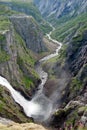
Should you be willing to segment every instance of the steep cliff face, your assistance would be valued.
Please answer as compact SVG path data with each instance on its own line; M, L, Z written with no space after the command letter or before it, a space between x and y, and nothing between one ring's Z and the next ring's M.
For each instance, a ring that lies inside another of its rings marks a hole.
M39 26L32 16L28 16L24 14L19 13L12 10L8 7L4 5L0 5L1 16L0 17L0 64L1 68L0 71L1 75L5 76L8 80L9 81L11 81L12 85L16 87L16 88L20 88L21 86L22 90L24 87L23 87L24 85L26 89L30 89L30 87L34 87L35 89L34 84L36 87L38 81L38 77L34 69L34 64L36 60L36 56L34 56L34 53L38 53L46 51L47 49L44 44L43 39L43 35L39 27ZM6 16L7 14L7 18ZM29 81L28 79L29 77ZM20 87L18 87L19 85ZM24 89L23 91L25 91Z
M12 22L14 27L18 34L22 37L26 44L27 48L28 48L33 51L37 53L43 52L47 50L43 42L43 35L38 25L35 21L33 17L31 16L14 16L10 17L11 22Z
M11 12L8 7L0 5L0 11L4 14L0 16L0 75L1 75L7 79L13 87L21 93L25 98L30 99L31 99L32 93L33 95L36 89L36 88L40 82L39 77L35 71L34 66L36 61L35 50L40 50L36 52L42 51L42 49L41 47L45 48L43 44L42 39L42 34L40 34L40 30L37 24L32 17L26 16L13 11ZM17 109L15 113L14 106L15 108L16 104L13 100L10 96L12 96L10 94L6 95L6 93L8 93L6 89L6 91L0 86L1 90L0 88L1 95L0 93L0 101L2 105L0 107L1 112L0 115L3 117L7 117L16 121L20 122L24 122L28 121L28 118L25 117L22 112L23 112L17 105ZM34 52L28 48L29 44L31 45L31 42L33 44L35 44ZM8 106L9 105L5 104L9 102L11 106L12 107L8 107ZM5 16L6 10L7 12L8 17ZM23 115L24 119L24 121L21 119ZM5 94L7 97L7 99L5 99ZM16 25L15 25L13 21L15 21ZM11 98L11 102L9 101ZM42 46L38 45L41 44ZM9 15L10 12L10 17ZM15 14L14 16L12 15ZM30 39L32 38L33 40ZM22 24L21 22L22 20ZM37 40L38 38L38 42Z
M0 40L1 55L0 58L0 74L9 80L11 84L12 82L12 84L16 89L20 89L20 87L22 91L25 92L25 89L27 93L28 92L27 89L29 90L31 88L36 84L37 84L38 77L35 71L34 70L34 61L35 63L34 57L31 52L27 49L25 43L19 34L15 31L13 26L9 21L9 27L10 25L9 30L3 30L0 35L1 39L2 37L4 38ZM29 77L29 81L28 79Z
M87 31L85 30L84 29L82 33L77 33L77 34L72 40L68 46L65 50L60 50L62 51L58 60L56 64L57 65L53 67L54 71L54 72L58 77L62 83L61 90L65 84L65 88L63 92L62 93L62 102L66 102L63 104L62 105L62 109L60 108L54 115L51 123L52 123L51 125L58 127L62 126L59 124L62 124L63 127L65 121L68 125L69 124L73 123L73 126L76 127L76 122L79 121L80 121L87 126L87 57ZM65 77L61 77L56 71L58 71L59 70L59 68L61 73L63 69L66 73ZM66 76L66 81L63 85L63 81ZM68 72L70 76L71 77L67 77L67 76ZM59 86L60 81L57 85ZM71 78L69 79L71 80L67 80L67 79ZM64 60L64 65L63 63ZM61 116L61 121L60 119ZM59 122L60 122L62 123L58 123ZM59 63L59 67L58 65Z
M72 16L80 14L87 11L87 1L85 0L72 0L74 1L70 0L60 0L62 1L58 0L53 0L55 1L49 0L39 0L41 1L37 0L34 0L36 5L37 5L41 13L44 17L53 17L57 18L62 17L68 14L68 16Z
M79 34L73 38L71 43L69 45L67 49L66 56L66 64L68 64L68 67L71 74L73 78L72 79L70 87L70 91L74 91L73 90L75 91L71 93L73 94L69 94L71 95L70 97L74 96L74 97L81 92L83 91L81 90L85 90L87 83L87 57L86 59L87 55L87 30L83 31L83 33Z

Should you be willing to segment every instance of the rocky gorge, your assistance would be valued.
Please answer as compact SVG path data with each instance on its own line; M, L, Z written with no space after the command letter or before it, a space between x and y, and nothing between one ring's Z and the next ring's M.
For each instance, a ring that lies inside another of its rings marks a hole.
M86 59L87 53L86 46L87 42L87 38L86 9L86 1L69 1L69 0L61 2L57 1L49 1L44 6L44 1L40 1L36 0L35 3L47 21L48 18L56 28L51 34L51 37L56 39L60 41L64 44L58 56L51 58L44 62L42 66L44 70L48 73L48 79L43 89L43 93L45 94L47 98L54 102L56 110L50 120L50 123L48 120L47 122L52 128L52 129L56 128L63 127L64 122L71 125L72 123L75 128L76 122L81 121L86 127L87 123L87 71L87 57ZM38 84L41 82L40 78L44 80L44 76L40 77L36 72L34 66L38 58L36 57L42 57L49 53L49 46L54 44L47 45L50 41L45 37L49 42L44 44L43 36L43 32L40 27L43 25L37 23L32 16L28 16L23 14L14 14L18 12L11 12L9 17L3 19L1 15L1 25L5 25L5 29L3 28L4 26L0 26L0 31L1 29L0 35L1 51L0 74L6 78L12 85L16 90L20 91L25 98L30 100L34 94L37 89ZM1 116L13 119L14 113L14 104L18 111L16 112L21 114L20 115L16 114L15 115L14 121L22 122L26 122L32 120L30 117L30 120L25 116L19 106L13 103L13 99L11 99L13 106L11 108L8 115L5 113L10 109L6 107L6 103L9 102L10 94L8 90L4 90L2 86L0 90L2 96L1 97L1 111ZM49 3L55 6L48 8L49 4ZM3 97L5 97L4 92L8 98L8 101ZM9 8L4 5L5 8L8 12ZM79 4L78 8L76 2L80 3ZM60 4L61 9L57 8ZM11 111L13 116L10 115ZM53 21L54 17L55 19L54 23ZM54 49L57 47L55 45ZM67 15L69 19L67 19ZM28 88L25 86L29 86ZM42 7L47 6L44 8ZM63 17L65 20L64 22ZM80 8L81 5L81 10Z

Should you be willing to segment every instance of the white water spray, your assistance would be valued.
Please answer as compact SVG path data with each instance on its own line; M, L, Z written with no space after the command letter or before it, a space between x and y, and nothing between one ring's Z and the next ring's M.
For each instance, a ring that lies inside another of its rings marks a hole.
M52 113L53 111L53 102L48 98L44 95L43 90L44 84L46 83L48 75L47 73L43 71L41 66L39 64L36 69L36 70L40 77L42 82L38 87L38 90L35 95L31 101L26 100L20 93L13 89L13 88L8 81L4 78L0 76L0 83L1 85L7 87L5 88L9 89L10 92L12 96L16 103L17 102L22 107L25 113L28 117L32 117L36 120L42 122L48 119ZM51 35L52 31L54 31L54 27L53 30L48 34L47 35L49 39L57 44L58 44L58 48L57 48L55 53L45 57L40 60L40 62L42 62L54 57L58 55L58 53L61 48L62 44L57 41L53 39L52 39L50 35Z
M12 96L17 103L21 105L19 106L22 106L24 110L24 111L26 114L26 115L31 117L33 113L39 114L38 113L38 112L40 109L40 105L34 102L31 102L25 99L20 93L13 89L9 82L4 78L0 76L0 84L4 86L8 89L10 90Z

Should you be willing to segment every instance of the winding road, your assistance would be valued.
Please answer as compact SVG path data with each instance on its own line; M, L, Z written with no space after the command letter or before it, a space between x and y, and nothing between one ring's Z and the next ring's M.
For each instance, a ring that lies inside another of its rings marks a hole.
M56 50L54 51L56 52L45 57L40 60L38 65L36 66L36 70L40 77L42 82L41 83L38 87L38 90L31 101L26 100L21 94L14 89L13 88L7 80L1 76L0 77L0 83L3 87L4 86L9 89L10 92L12 96L15 101L16 102L22 107L24 111L27 116L35 118L33 119L40 122L46 121L49 118L53 111L53 102L51 102L51 100L47 97L45 95L43 91L44 84L46 83L48 76L49 75L45 72L43 70L41 66L42 62L54 57L58 55L58 53L62 46L62 44L55 40L51 38L52 31L56 30L55 29L51 24L50 26L54 29L48 34L47 35L47 36L49 39L50 40L57 44L58 44L58 46Z

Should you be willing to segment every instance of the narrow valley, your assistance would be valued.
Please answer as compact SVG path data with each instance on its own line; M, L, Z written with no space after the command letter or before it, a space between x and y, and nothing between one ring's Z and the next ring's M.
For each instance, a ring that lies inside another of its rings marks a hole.
M87 130L87 1L85 0L35 0L0 0L0 130L31 130L67 130Z

